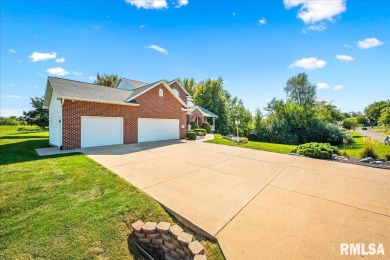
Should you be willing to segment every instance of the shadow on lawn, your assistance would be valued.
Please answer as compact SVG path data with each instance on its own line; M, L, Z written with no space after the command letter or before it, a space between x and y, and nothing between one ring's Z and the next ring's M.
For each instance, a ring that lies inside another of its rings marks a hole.
M48 147L48 139L45 137L41 137L41 139L29 140L12 143L1 145L0 154L0 165L10 164L15 163L40 160L43 159L60 157L69 156L75 155L75 153L71 153L51 156L39 157L34 149ZM0 139L26 139L31 137L25 137L21 136L17 138L12 137L8 136L5 136Z

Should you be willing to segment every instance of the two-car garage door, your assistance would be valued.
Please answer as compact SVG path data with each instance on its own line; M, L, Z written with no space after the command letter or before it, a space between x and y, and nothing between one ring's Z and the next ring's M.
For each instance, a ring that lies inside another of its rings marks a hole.
M155 141L166 140L179 139L179 119L167 119L145 118L138 118L138 142L144 142Z
M123 117L93 117L83 116L81 119L81 148L120 144L124 144L123 135ZM179 119L167 119L145 118L138 118L138 142L160 141L161 140L179 139Z

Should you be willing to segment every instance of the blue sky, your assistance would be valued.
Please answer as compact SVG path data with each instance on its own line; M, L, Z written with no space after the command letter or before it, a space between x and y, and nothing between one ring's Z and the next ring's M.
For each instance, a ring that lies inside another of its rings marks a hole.
M198 81L221 76L225 81L224 87L235 96L239 97L252 112L258 107L263 108L273 97L286 98L283 90L285 83L290 77L302 72L308 73L310 82L318 84L318 100L331 101L344 111L362 111L369 103L390 98L390 2L385 0L334 0L330 1L290 0L249 1L239 0L145 0L35 1L1 0L1 116L21 115L23 110L30 110L29 97L44 95L47 76L57 76L81 81L92 82L97 72L113 74L146 82L152 82L162 79L193 77Z

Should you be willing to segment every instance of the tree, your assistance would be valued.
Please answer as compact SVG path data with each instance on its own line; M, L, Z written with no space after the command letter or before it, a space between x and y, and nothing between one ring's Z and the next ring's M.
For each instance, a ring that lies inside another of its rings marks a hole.
M384 108L389 107L390 107L390 100L385 100L387 101L381 101L375 102L367 106L364 110L365 115L370 119L375 119L373 120L378 121L381 115L381 112Z
M379 119L378 120L379 124L386 126L386 125L390 124L390 107L387 107L385 108L380 111L380 115L381 114Z
M30 111L26 112L25 110L23 113L23 117L25 121L26 121L28 125L36 125L42 128L48 127L49 123L49 120L48 109L44 109L43 106L44 98L42 97L36 97L32 98L31 96L31 103L30 103L34 109Z
M343 127L348 130L353 130L358 126L358 122L356 117L351 117L353 118L345 118L343 121Z
M236 132L236 127L235 121L239 119L240 123L238 127L241 133L241 135L245 135L246 136L249 134L250 130L250 126L252 119L252 115L248 109L246 109L241 98L240 101L237 97L231 98L229 93L227 100L228 106L228 122L229 132L234 133Z
M113 74L109 75L104 74L101 76L98 72L97 75L95 82L94 80L94 84L111 87L115 87L117 84L119 80L119 79L118 75Z
M341 112L336 106L332 104L332 102L321 101L316 103L315 110L318 119L325 122L331 123L335 123L340 122L344 119L344 115Z
M180 83L187 91L190 95L193 95L194 91L194 89L196 85L194 78L187 78L181 79L179 78L178 80Z
M311 107L315 104L316 98L316 84L311 84L308 80L308 75L305 73L299 73L298 75L294 76L288 80L284 89L286 93L288 101L294 103L298 103L297 104L306 108Z
M218 115L218 119L216 125L216 131L225 135L228 131L228 119L227 102L227 98L224 90L223 89L222 82L218 80L212 79L207 79L204 81L199 83L194 89L193 97L196 104L201 106Z
M366 117L364 115L360 115L356 117L358 124L363 125L367 125L368 121Z

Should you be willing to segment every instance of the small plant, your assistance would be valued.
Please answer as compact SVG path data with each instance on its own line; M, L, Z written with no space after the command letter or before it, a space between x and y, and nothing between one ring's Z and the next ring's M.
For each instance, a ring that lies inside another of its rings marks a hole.
M208 133L212 133L211 127L209 123L208 122L204 122L202 125L202 128L206 130L207 132Z
M193 130L199 128L198 124L195 122L191 122L190 125L191 125L191 129Z
M330 159L332 158L332 154L340 154L340 153L337 147L332 146L328 143L321 143L311 142L313 143L308 143L300 145L292 152L294 152L301 155L307 156L313 158L326 159Z
M384 158L386 161L390 161L390 152L386 152L388 153L384 154Z
M207 133L205 129L201 128L198 128L193 130L194 131L200 136L205 136Z
M363 142L364 142L364 148L361 154L361 158L372 157L373 159L377 159L378 157L374 149L375 145L375 141L373 139L369 138L365 138Z
M186 138L189 140L196 140L197 134L197 133L193 131L188 131L190 132L186 132Z

